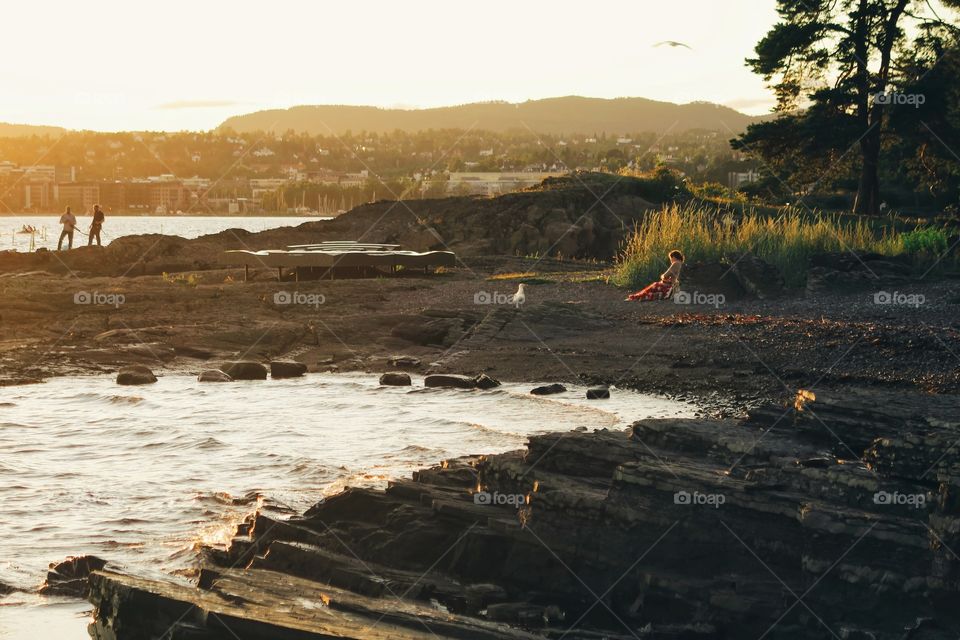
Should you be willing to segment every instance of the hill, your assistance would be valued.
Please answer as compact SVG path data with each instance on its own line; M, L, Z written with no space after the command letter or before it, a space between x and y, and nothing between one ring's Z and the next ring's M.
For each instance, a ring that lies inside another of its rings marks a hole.
M601 99L570 96L522 102L517 104L502 102L475 103L449 107L410 110L338 105L300 106L283 109L267 110L229 118L219 127L242 133L257 131L283 132L289 130L313 134L342 134L349 130L384 133L396 130L413 131L450 128L486 130L500 132L516 129L530 129L543 134L590 133L681 132L693 129L717 130L736 134L758 119L723 106L702 102L696 102L683 105L640 98Z
M60 127L48 126L32 125L12 124L0 122L0 137L14 137L45 136L49 135L54 136L60 135L66 130Z

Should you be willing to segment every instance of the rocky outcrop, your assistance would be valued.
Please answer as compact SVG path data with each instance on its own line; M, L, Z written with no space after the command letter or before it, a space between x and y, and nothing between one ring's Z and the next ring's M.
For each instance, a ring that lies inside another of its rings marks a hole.
M301 377L307 373L307 366L302 363L294 361L272 361L270 364L270 374L271 378L277 379Z
M143 365L132 365L121 368L117 376L116 383L120 385L140 385L151 384L157 382L157 378L149 368Z
M252 361L230 361L222 364L220 370L227 374L234 380L266 380L268 371L265 365L258 362Z
M498 637L772 639L827 637L892 639L956 637L960 630L960 611L953 605L960 590L960 559L949 550L960 547L960 501L956 500L959 466L949 451L960 435L960 398L857 391L801 392L793 406L763 406L745 420L643 419L624 431L554 433L530 437L526 450L453 460L391 483L386 490L348 489L287 521L259 513L242 526L228 551L209 550L197 589L99 572L91 580L98 629L126 628L133 638L141 629L170 627L199 640L219 638L219 616L248 640L287 637L296 627L303 637L382 637L358 632L356 624L384 615L383 637L430 637L423 625L439 638Z
M86 556L70 557L58 564L51 564L44 584L40 587L39 592L44 595L52 595L69 596L83 598L87 597L89 589L88 579L92 572L102 570L108 562L95 556L85 555Z

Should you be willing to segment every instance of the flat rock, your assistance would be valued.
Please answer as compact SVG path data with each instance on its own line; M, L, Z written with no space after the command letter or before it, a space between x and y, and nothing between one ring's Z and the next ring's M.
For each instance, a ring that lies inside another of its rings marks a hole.
M530 393L534 395L549 395L566 392L568 390L564 385L557 383L547 385L539 386L532 389Z
M412 383L410 375L403 372L388 372L381 375L379 382L381 385L390 386L410 386Z
M230 361L225 363L219 368L234 380L266 380L268 372L267 368L263 364L253 361Z
M116 379L116 383L120 385L140 385L151 384L157 382L157 378L149 368L143 365L132 365L121 368Z
M198 382L229 382L234 381L232 377L223 371L218 369L212 369L208 370L205 370L200 373L198 377Z
M300 377L307 373L307 366L302 363L294 361L272 361L270 364L270 374L272 378L276 379Z
M473 389L477 387L477 383L475 378L463 375L445 374L433 374L427 376L424 380L425 387L440 387L466 389Z

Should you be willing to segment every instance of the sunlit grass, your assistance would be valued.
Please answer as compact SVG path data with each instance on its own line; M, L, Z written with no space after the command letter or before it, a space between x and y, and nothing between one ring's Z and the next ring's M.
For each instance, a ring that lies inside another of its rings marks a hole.
M787 208L772 216L749 211L741 215L718 214L715 209L692 206L672 205L651 213L640 222L628 238L618 259L613 280L617 285L635 287L657 279L668 265L667 253L673 249L680 249L690 261L718 261L729 255L749 251L778 268L789 286L802 286L805 282L806 270L811 256L820 253L853 250L893 255L909 250L909 242L931 248L940 246L939 230L923 230L924 235L914 237L909 233L898 233L885 227L878 228L862 219L841 221L838 216L810 213Z

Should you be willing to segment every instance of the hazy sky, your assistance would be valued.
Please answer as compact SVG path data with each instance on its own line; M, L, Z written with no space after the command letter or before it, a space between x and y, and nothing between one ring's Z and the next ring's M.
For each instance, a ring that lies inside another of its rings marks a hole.
M774 0L593 0L589 1L491 0L470 3L433 0L369 0L365 2L208 0L49 0L5 3L0 51L0 121L104 130L143 129L210 129L231 115L267 108L326 103L416 107L499 99L514 101L572 94L596 97L636 96L679 102L709 99L753 114L767 111L774 101L761 80L745 67L744 59L775 20ZM694 49L652 46L662 40L682 41Z

